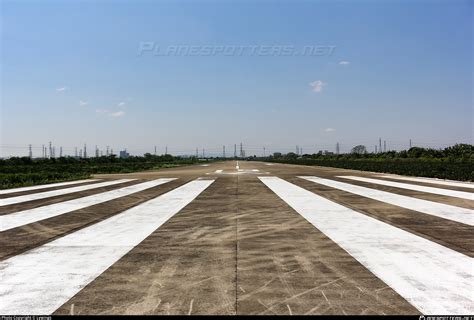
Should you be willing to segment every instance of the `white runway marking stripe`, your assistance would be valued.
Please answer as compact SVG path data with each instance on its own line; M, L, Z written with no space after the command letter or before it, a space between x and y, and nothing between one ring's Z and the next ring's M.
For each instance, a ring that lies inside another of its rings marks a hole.
M119 198L154 187L176 179L172 178L163 178L134 185L77 199L67 201L36 208L13 213L11 214L0 216L0 231L4 231L24 225L56 216L91 206L108 201Z
M0 190L0 195L13 193L20 192L36 190L41 189L57 187L61 186L65 186L84 183L96 181L99 181L96 179L88 179L84 180L79 180L67 182L56 183L26 187L16 188L10 189Z
M474 184L472 183L456 181L447 180L432 178L410 177L394 175L380 175L378 176L382 177L399 180L403 180L410 181L427 183L443 185L458 187L474 189Z
M216 170L215 173L222 173L224 171L222 170Z
M361 263L376 276L382 280L423 313L428 314L474 314L474 294L473 259L455 251L340 205L279 178L275 177L260 177L259 179L296 211Z
M47 198L55 196L73 193L83 191L89 190L101 187L110 186L131 181L135 180L137 179L122 179L118 180L106 181L105 182L90 184L91 185L80 186L69 188L38 193L31 194L20 196L2 199L0 199L0 206L4 206L19 203L41 199Z
M451 220L470 225L474 225L474 210L467 209L445 204L435 202L406 196L364 187L354 185L337 181L311 176L300 176L300 178L334 188L383 202L408 209Z
M474 200L474 194L472 193L460 191L452 190L423 186L404 183L390 181L384 180L361 177L351 176L337 176L340 178L348 179L358 181L365 182L387 186L395 187L405 189L419 191L429 193L461 198L470 200Z
M154 231L193 200L215 180L195 180L160 196L103 221L53 241L42 246L0 262L0 314L50 314L67 301L146 238Z

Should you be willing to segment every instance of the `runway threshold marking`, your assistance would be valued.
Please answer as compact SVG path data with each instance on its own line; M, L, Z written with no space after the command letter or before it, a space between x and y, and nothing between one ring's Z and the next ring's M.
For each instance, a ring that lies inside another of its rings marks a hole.
M454 197L466 199L470 200L474 200L474 194L472 193L460 191L444 189L432 187L403 183L384 180L353 176L337 176L340 178L349 179L351 180L365 182L382 185L417 191Z
M474 210L421 199L406 196L378 190L337 181L311 176L300 176L300 178L316 183L348 192L372 199L419 212L470 225L474 225Z
M474 184L465 182L457 181L446 180L433 178L411 177L402 176L394 175L381 174L380 177L389 178L391 179L402 180L418 182L435 184L466 188L474 189Z
M89 184L91 185L80 186L69 188L44 192L37 193L20 196L2 199L0 199L0 206L4 206L19 203L36 200L67 194L83 191L89 190L102 187L109 186L132 181L137 179L121 179L119 180L107 181L99 183Z
M24 253L0 262L0 314L51 314L58 308L117 261L188 204L210 185L215 180L194 180L171 191L107 219Z
M10 214L0 216L0 231L5 231L17 227L39 221L91 206L126 196L175 180L175 178L162 178L114 190L80 198L36 208L17 212Z
M39 185L34 186L17 188L2 190L0 190L0 195L14 193L28 191L50 188L62 186L66 186L71 185L84 183L98 181L98 179L88 179L84 180L79 180L67 182L55 183L51 184Z
M474 291L473 262L472 258L428 240L395 227L345 207L277 177L258 177L261 181L297 212L355 258L369 270L422 312L426 314L472 314L474 310Z

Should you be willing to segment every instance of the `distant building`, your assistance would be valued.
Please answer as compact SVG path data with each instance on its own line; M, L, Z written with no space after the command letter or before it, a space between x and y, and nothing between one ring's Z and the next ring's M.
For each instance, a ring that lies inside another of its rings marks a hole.
M127 158L131 155L125 150L121 151L119 153L119 158Z

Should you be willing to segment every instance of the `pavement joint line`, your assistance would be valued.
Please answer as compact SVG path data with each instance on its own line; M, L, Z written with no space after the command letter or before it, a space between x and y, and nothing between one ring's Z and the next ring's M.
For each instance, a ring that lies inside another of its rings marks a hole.
M235 313L237 316L238 312L238 289L239 285L238 278L238 265L239 243L238 233L239 211L239 206L238 202L239 196L239 175L237 175L236 178L237 183L236 188L236 201L237 205L236 206L235 227L235 244L236 242L235 251Z

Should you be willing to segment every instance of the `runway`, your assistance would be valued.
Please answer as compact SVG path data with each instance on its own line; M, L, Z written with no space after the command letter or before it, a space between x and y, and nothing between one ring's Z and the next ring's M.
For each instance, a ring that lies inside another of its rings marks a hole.
M474 196L472 183L398 176L341 169L231 160L227 161L128 174L98 175L89 180L0 191L0 314L354 314L474 314Z

